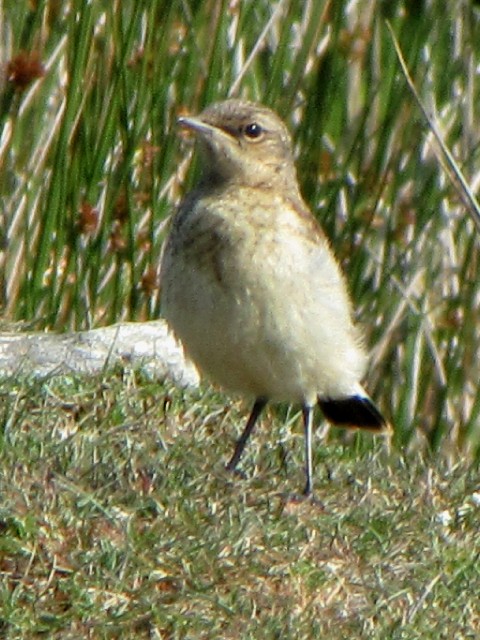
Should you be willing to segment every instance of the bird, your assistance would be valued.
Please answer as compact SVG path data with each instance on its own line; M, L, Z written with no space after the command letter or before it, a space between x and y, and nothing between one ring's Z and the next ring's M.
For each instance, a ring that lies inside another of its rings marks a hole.
M199 182L183 199L172 217L163 250L160 272L162 314L187 355L203 375L228 391L253 399L251 412L226 469L235 472L246 445L267 403L284 402L301 406L303 421L305 449L305 486L301 495L306 498L313 496L312 438L314 408L318 404L328 422L334 425L363 429L378 433L390 431L389 424L362 386L368 360L363 338L352 319L353 312L345 279L321 226L301 196L295 165L291 136L285 124L275 112L260 103L238 99L229 99L210 104L199 115L179 117L178 124L196 134L200 149L202 173Z

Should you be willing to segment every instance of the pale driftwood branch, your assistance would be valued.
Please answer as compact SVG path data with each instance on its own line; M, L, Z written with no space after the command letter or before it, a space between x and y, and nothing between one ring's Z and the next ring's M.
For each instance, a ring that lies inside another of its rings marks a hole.
M143 323L122 323L107 327L75 333L60 334L50 333L28 333L16 332L0 333L0 376L7 377L26 375L40 377L56 375L90 375L102 372L113 366L120 364L137 368L154 378L162 380L170 379L181 387L198 386L198 375L195 369L184 357L182 349L172 336L163 320Z

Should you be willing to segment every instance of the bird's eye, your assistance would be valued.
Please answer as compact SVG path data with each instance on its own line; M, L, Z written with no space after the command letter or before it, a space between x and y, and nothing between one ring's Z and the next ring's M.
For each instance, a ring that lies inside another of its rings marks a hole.
M257 140L262 137L264 133L264 129L256 122L248 123L244 128L244 132L245 136L251 140Z

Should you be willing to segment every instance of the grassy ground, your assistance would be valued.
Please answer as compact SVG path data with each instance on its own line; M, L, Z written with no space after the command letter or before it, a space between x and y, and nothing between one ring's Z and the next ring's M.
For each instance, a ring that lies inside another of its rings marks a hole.
M259 100L278 110L293 132L302 192L324 227L344 268L372 357L367 387L396 428L391 445L364 437L335 434L315 448L317 488L325 509L287 503L283 496L301 487L302 444L296 415L285 407L268 413L244 463L247 479L233 482L222 470L246 413L245 408L206 388L188 397L125 372L92 381L4 381L1 391L0 530L0 629L4 637L311 638L474 638L479 624L478 544L480 431L479 358L479 237L475 205L449 168L403 76L386 21L390 22L420 96L474 196L479 185L479 4L468 0L263 1L97 2L0 0L0 299L2 323L21 322L36 329L67 330L159 316L158 263L168 215L198 173L189 143L176 135L175 117L232 94Z
M293 503L285 498L303 485L300 416L268 413L242 464L247 479L232 479L222 468L232 448L242 408L207 390L183 397L178 390L161 387L127 374L78 386L56 382L12 387L3 397L6 429L0 478L6 490L0 507L1 637L102 638L433 638L475 638L480 622L478 521L480 513L480 489L477 472L459 464L452 467L414 455L403 457L380 441L369 447L363 440L319 442L315 453L317 495L324 507Z
M373 353L368 389L396 425L395 440L400 448L416 442L418 433L435 450L449 455L453 444L472 460L480 457L478 340L478 212L458 180L453 181L434 137L402 74L387 20L396 36L420 96L474 195L479 185L479 138L475 107L480 98L477 74L480 56L475 30L480 12L468 0L408 2L293 2L190 2L111 3L46 2L30 4L3 0L1 99L0 190L3 239L0 249L0 292L4 320L27 322L30 326L60 330L155 317L160 313L159 258L168 215L195 178L197 165L190 161L191 145L176 134L175 117L232 94L267 102L286 118L294 136L302 191L330 237L348 276L357 315Z

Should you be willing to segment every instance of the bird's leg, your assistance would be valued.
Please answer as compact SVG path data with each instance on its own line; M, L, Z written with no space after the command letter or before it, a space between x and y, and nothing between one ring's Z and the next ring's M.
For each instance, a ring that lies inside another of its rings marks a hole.
M246 444L262 411L265 407L268 401L266 397L260 397L256 399L246 425L244 430L241 435L236 444L234 452L232 457L226 466L227 471L234 471L240 459Z
M303 493L305 497L311 496L313 491L313 485L312 472L313 468L312 461L312 439L313 417L313 407L309 405L304 405L302 408L303 421L304 425L305 449L305 464L306 484Z

